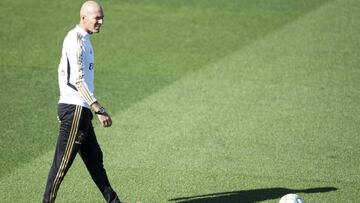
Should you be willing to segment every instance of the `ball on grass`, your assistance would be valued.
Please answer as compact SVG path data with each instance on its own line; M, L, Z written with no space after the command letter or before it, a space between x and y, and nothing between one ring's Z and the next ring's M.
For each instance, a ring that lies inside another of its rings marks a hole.
M280 200L279 203L304 203L303 199L298 195L296 194L288 194L284 195Z

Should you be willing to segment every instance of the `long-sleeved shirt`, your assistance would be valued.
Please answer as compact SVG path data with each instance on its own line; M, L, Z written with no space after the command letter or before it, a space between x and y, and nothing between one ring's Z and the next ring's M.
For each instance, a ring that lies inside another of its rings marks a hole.
M78 105L88 108L96 101L94 94L94 52L90 40L90 34L77 25L74 29L70 30L65 38L63 43L62 54L58 70L58 79L60 91L60 96L59 103L62 103Z

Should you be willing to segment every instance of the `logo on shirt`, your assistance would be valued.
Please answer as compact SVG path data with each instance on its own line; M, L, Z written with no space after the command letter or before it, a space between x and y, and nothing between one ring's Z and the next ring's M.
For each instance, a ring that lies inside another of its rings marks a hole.
M90 63L89 66L89 70L93 70L94 68L94 63Z

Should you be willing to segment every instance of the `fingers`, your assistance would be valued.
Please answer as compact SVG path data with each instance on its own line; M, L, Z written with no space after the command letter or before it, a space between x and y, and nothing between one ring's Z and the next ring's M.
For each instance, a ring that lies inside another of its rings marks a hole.
M103 127L110 127L112 125L112 121L110 120L106 121L103 122Z
M108 119L104 119L102 123L103 127L110 127L112 125L112 121L108 116Z

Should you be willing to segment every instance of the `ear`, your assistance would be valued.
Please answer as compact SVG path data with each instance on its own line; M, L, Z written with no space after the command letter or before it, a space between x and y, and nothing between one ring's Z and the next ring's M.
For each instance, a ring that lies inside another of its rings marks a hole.
M83 22L86 18L86 15L81 15L81 19Z

